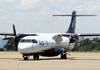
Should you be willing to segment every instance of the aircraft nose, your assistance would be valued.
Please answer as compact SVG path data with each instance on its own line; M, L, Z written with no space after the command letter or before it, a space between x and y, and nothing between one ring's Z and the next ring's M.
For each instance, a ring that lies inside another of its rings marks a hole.
M18 51L22 53L27 53L31 51L32 47L34 47L34 45L32 44L19 44L18 47Z

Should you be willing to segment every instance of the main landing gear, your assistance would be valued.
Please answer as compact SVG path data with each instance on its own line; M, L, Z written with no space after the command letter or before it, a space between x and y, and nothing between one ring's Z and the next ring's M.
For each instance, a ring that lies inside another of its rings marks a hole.
M39 55L38 54L34 54L33 57L34 60L39 60ZM31 55L23 55L23 59L25 60L29 60L29 56Z
M35 54L37 55L33 55L33 59L35 60L39 60L39 55Z
M61 53L61 59L67 59L67 54L65 53Z

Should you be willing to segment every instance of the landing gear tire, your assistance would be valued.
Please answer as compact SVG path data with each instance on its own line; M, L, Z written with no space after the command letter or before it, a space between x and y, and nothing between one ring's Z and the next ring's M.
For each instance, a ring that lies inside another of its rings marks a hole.
M61 55L61 59L67 59L67 54L66 53L62 53Z
M27 56L23 56L24 61L25 60L28 60L30 58Z
M39 55L33 55L33 59L35 60L39 60Z

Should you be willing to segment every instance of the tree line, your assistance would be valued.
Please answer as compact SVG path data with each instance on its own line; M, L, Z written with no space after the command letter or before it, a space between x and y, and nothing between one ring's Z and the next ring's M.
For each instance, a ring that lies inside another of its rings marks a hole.
M86 52L95 51L100 51L100 38L95 38L91 39L87 38L87 39L82 40L76 43L75 47L71 50L73 51L77 51L84 52L82 51Z

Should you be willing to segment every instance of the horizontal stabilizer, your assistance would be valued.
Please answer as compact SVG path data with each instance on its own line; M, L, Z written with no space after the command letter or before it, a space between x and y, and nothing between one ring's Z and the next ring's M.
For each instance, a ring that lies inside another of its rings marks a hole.
M78 17L81 16L98 16L96 15L73 15ZM71 15L52 15L55 16L73 16Z

